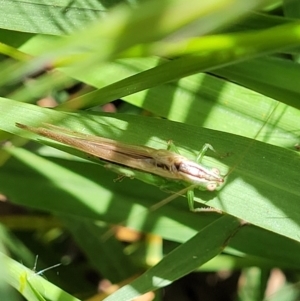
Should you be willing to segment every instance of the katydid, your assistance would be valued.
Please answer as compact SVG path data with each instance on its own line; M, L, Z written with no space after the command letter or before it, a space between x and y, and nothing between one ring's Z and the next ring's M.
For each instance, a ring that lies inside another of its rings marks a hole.
M196 188L203 190L214 191L224 183L224 178L220 173L219 169L215 168L208 168L200 163L208 149L215 151L210 144L205 144L199 153L195 162L190 160L183 156L179 155L178 151L172 141L168 145L168 149L156 149L144 146L138 146L126 144L109 139L75 132L59 127L53 125L47 124L43 127L31 127L17 122L15 126L67 145L107 162L110 162L116 165L156 175L163 178L183 183L189 187L183 190L187 192L189 207L191 211L202 211L202 209L194 209L194 194L193 189Z

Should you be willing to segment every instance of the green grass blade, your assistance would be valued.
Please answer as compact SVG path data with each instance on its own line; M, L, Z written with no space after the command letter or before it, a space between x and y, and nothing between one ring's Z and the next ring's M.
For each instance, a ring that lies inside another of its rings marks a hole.
M197 191L195 200L224 211L258 226L288 237L297 240L298 225L297 221L299 217L296 208L298 207L299 191L297 167L299 160L296 152L259 142L253 142L253 140L221 132L207 130L191 126L173 123L169 121L122 115L102 116L95 114L68 114L23 104L16 103L13 110L6 117L0 125L5 130L16 134L29 136L14 126L15 121L27 124L35 124L39 121L48 122L65 118L61 125L79 131L84 127L86 132L96 134L135 144L144 144L157 148L165 148L165 142L172 137L172 131L176 137L176 142L183 154L192 157L190 152L185 151L188 149L196 151L199 146L209 141L221 153L232 152L232 155L222 161L206 157L204 164L218 167L224 175L230 168L234 167L225 184L218 192L203 192ZM134 133L124 130L130 125L136 124ZM282 178L288 176L289 182L283 182ZM74 195L83 195L84 193L79 190ZM33 116L30 123L26 116ZM106 209L104 203L101 211ZM28 160L25 158L20 157L21 160ZM279 166L278 162L285 162ZM20 116L16 121L16 115ZM142 142L139 138L144 137ZM6 101L2 101L3 106ZM167 133L166 129L171 129ZM185 150L180 146L185 146ZM52 172L54 177L56 172ZM285 202L288 197L289 202Z
M108 301L121 300L123 301L130 300L146 292L167 286L174 281L191 272L199 266L219 254L229 241L232 236L236 233L241 226L241 222L236 219L229 216L223 216L216 221L205 228L184 244L183 244L163 258L157 265L147 271L141 276L130 284L125 286L104 300ZM224 230L220 234L220 227Z
M15 261L2 253L0 253L1 262L4 262L5 270L7 276L5 280L23 295L27 300L34 301L39 301L43 300L54 301L59 297L61 301L78 301L80 300L70 295L62 290L31 270L27 268L21 264Z
M81 28L96 19L103 16L104 12L104 7L99 2L93 1L94 3L85 4L74 1L71 3L67 1L61 1L53 6L53 3L47 2L40 3L37 1L29 1L25 2L21 1L14 1L4 0L1 5L0 20L0 27L11 30L18 31L58 35L64 35L69 34Z

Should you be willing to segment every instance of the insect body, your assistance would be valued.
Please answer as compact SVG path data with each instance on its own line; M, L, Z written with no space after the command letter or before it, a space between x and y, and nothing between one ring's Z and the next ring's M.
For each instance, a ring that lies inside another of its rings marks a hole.
M198 156L196 162L190 160L183 156L179 155L175 146L169 142L169 148L173 150L154 149L146 146L138 146L122 143L106 138L78 133L62 128L53 125L47 124L43 127L32 127L18 123L15 125L23 129L62 143L106 161L129 168L149 173L168 179L175 181L179 181L183 183L187 186L194 186L201 190L213 191L224 182L224 178L220 175L220 171L216 168L209 168L204 166L200 163L205 153L209 149L213 149L209 144L205 144ZM194 211L193 205L192 194L188 194L189 198L189 203L190 209Z

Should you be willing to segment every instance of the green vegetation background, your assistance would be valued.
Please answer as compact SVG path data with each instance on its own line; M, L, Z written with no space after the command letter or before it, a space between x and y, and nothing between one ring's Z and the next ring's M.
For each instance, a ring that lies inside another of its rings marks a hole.
M91 284L84 280L84 267L70 263L66 275L53 273L48 281L24 266L32 267L36 253L46 265L60 261L64 252L58 242L70 233L95 269L104 277L115 283L128 278L147 266L152 268L105 300L129 300L146 292L163 287L199 268L208 271L243 269L245 275L252 266L259 266L254 293L256 299L262 301L268 278L264 276L274 267L294 270L293 284L297 282L297 269L299 262L299 174L300 166L297 148L299 141L299 78L298 49L300 41L299 5L297 1L214 1L157 1L130 3L62 1L57 5L47 2L2 1L0 16L1 57L0 80L0 121L1 137L5 142L1 151L0 191L10 202L29 208L26 215L1 215L1 260L6 268L0 293L4 300L19 300L17 295L13 298L11 288L15 288L28 300L77 300L72 294L82 300L92 292ZM88 134L99 135L127 143L165 149L168 140L172 139L183 155L193 159L204 143L210 143L224 158L208 153L203 164L219 168L222 174L229 174L223 187L217 192L196 192L195 201L223 211L223 215L212 213L194 214L189 212L185 197L179 197L157 210L151 212L146 209L169 196L155 179L133 171L133 178L115 182L117 175L74 150L21 130L15 126L16 122L36 126L46 122ZM132 228L157 235L169 243L165 257L156 265L164 253L162 246L146 240L142 246L132 245L126 247L113 237L103 239L109 229L108 225L121 222ZM117 114L99 112L99 106L121 98L124 102ZM57 98L61 102L55 110L37 106L36 101L47 96ZM81 81L87 86L69 100L65 90ZM289 293L284 300L297 300L298 288L293 286ZM43 143L25 146L25 138ZM243 294L246 286L239 291L239 299L247 300ZM58 152L42 144L53 146L66 152Z

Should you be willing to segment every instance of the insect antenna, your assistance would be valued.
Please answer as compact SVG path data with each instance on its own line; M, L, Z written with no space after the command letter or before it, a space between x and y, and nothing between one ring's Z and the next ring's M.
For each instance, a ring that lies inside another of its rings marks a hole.
M34 264L33 271L34 271L36 275L41 275L39 276L43 275L43 273L49 270L53 269L62 265L62 263L59 263L46 268L39 271L36 270L37 267L38 255L36 255Z
M233 167L223 176L225 177L229 176L237 167L244 159L246 155L252 147L254 143L255 143L257 138L261 133L273 115L280 103L278 100L276 104L273 108L266 119L263 124L257 132L253 138L251 143L249 143L242 153L240 155Z

